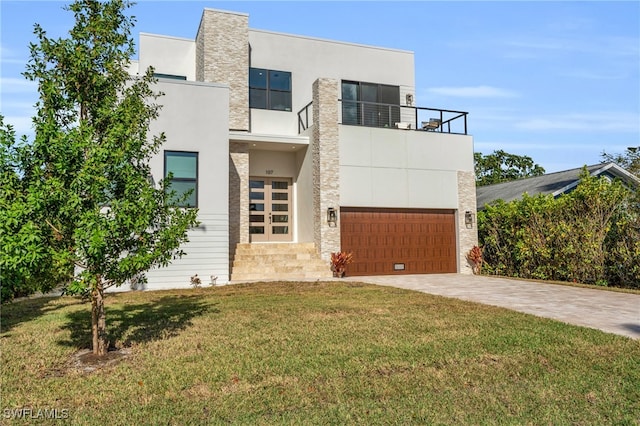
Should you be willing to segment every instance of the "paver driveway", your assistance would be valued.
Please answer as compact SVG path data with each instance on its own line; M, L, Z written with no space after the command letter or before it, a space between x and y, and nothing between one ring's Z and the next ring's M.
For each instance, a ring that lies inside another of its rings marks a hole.
M640 295L585 288L573 287L539 282L471 275L451 274L437 274L433 275L409 275L354 277L342 278L347 280L391 286L497 306L562 321L567 323L599 329L603 331L640 339Z

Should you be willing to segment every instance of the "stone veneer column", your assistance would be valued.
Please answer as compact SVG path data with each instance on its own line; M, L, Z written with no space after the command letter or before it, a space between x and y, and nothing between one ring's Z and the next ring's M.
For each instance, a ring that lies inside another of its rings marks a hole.
M458 225L459 247L459 272L463 274L473 274L472 268L466 257L467 254L472 247L478 244L476 196L476 189L475 174L472 170L468 172L458 171L457 175L458 187ZM473 226L468 229L465 223L465 211L471 211L473 215Z
M248 144L239 142L230 142L229 169L229 240L230 255L234 253L238 243L249 243L249 188L249 157Z
M328 208L332 207L339 211L340 204L339 187L339 139L338 116L338 81L331 79L318 79L313 84L312 88L313 98L313 131L310 142L313 161L313 194L314 228L314 241L320 252L321 256L324 260L329 260L331 252L340 251L340 224L338 219L337 227L329 227L326 218Z
M249 130L249 92L248 83L249 63L248 14L221 11L210 9L205 9L202 16L196 39L196 80L201 81L228 84L230 88L230 111L229 126L230 130Z

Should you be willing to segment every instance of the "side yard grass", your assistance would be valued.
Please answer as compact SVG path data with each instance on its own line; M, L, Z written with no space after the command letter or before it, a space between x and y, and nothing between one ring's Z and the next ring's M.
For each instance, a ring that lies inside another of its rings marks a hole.
M19 409L42 410L68 410L67 424L90 425L169 424L341 424L640 424L640 341L497 308L388 287L345 282L247 284L176 291L136 292L108 295L107 316L110 338L118 348L126 348L126 357L90 372L79 365L74 354L90 345L90 307L74 298L41 298L25 300L2 306L0 340L2 352L1 395L2 424L31 424L43 419L13 419L7 414Z

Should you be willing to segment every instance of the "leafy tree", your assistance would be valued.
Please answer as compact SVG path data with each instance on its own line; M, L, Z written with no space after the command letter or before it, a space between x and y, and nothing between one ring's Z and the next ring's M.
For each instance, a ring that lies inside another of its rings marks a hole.
M16 144L15 133L11 125L4 125L4 119L0 115L0 180L2 184L0 192L0 297L3 302L10 301L15 297L26 296L39 291L49 291L62 282L69 279L71 271L56 264L51 248L57 244L47 229L40 226L42 222L32 196L27 191L26 181L22 179L23 165L28 161L31 154L30 146L24 141Z
M134 20L123 13L132 5L124 0L101 1L79 0L64 8L75 15L75 24L67 38L50 39L39 25L35 25L36 44L31 44L31 57L24 76L37 83L40 97L34 119L35 137L33 143L15 149L24 149L29 155L13 155L18 162L12 170L17 170L10 184L11 194L21 190L25 194L13 208L34 213L31 222L23 222L28 215L21 213L22 225L34 227L39 240L33 243L34 249L44 251L43 257L61 273L71 275L64 290L70 294L82 294L91 300L93 344L93 354L104 355L108 349L104 303L104 290L139 277L152 267L165 266L176 256L181 256L180 244L187 241L187 230L196 224L196 210L175 207L181 202L162 180L156 188L151 178L149 159L159 151L165 135L147 137L150 122L156 118L160 107L153 102L161 95L150 88L154 81L152 68L139 78L131 78L126 71L135 48L130 33ZM20 268L14 268L23 280L28 277Z
M545 171L544 168L537 164L528 156L520 156L508 153L502 150L498 150L485 156L481 153L474 153L475 170L476 178L476 185L481 186L515 180L522 178L544 175Z

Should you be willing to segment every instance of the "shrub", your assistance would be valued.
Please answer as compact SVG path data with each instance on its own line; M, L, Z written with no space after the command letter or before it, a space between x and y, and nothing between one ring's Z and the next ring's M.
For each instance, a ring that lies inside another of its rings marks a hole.
M334 276L340 277L344 276L347 265L353 262L353 257L352 253L340 252L331 253L331 269L334 273Z
M640 287L640 214L629 190L619 182L591 176L585 170L577 187L571 192L556 198L540 195L532 197L525 194L522 199L507 203L500 201L488 206L478 214L478 225L479 239L483 249L483 266L486 273L526 278L557 280L603 285L611 284L624 287Z

